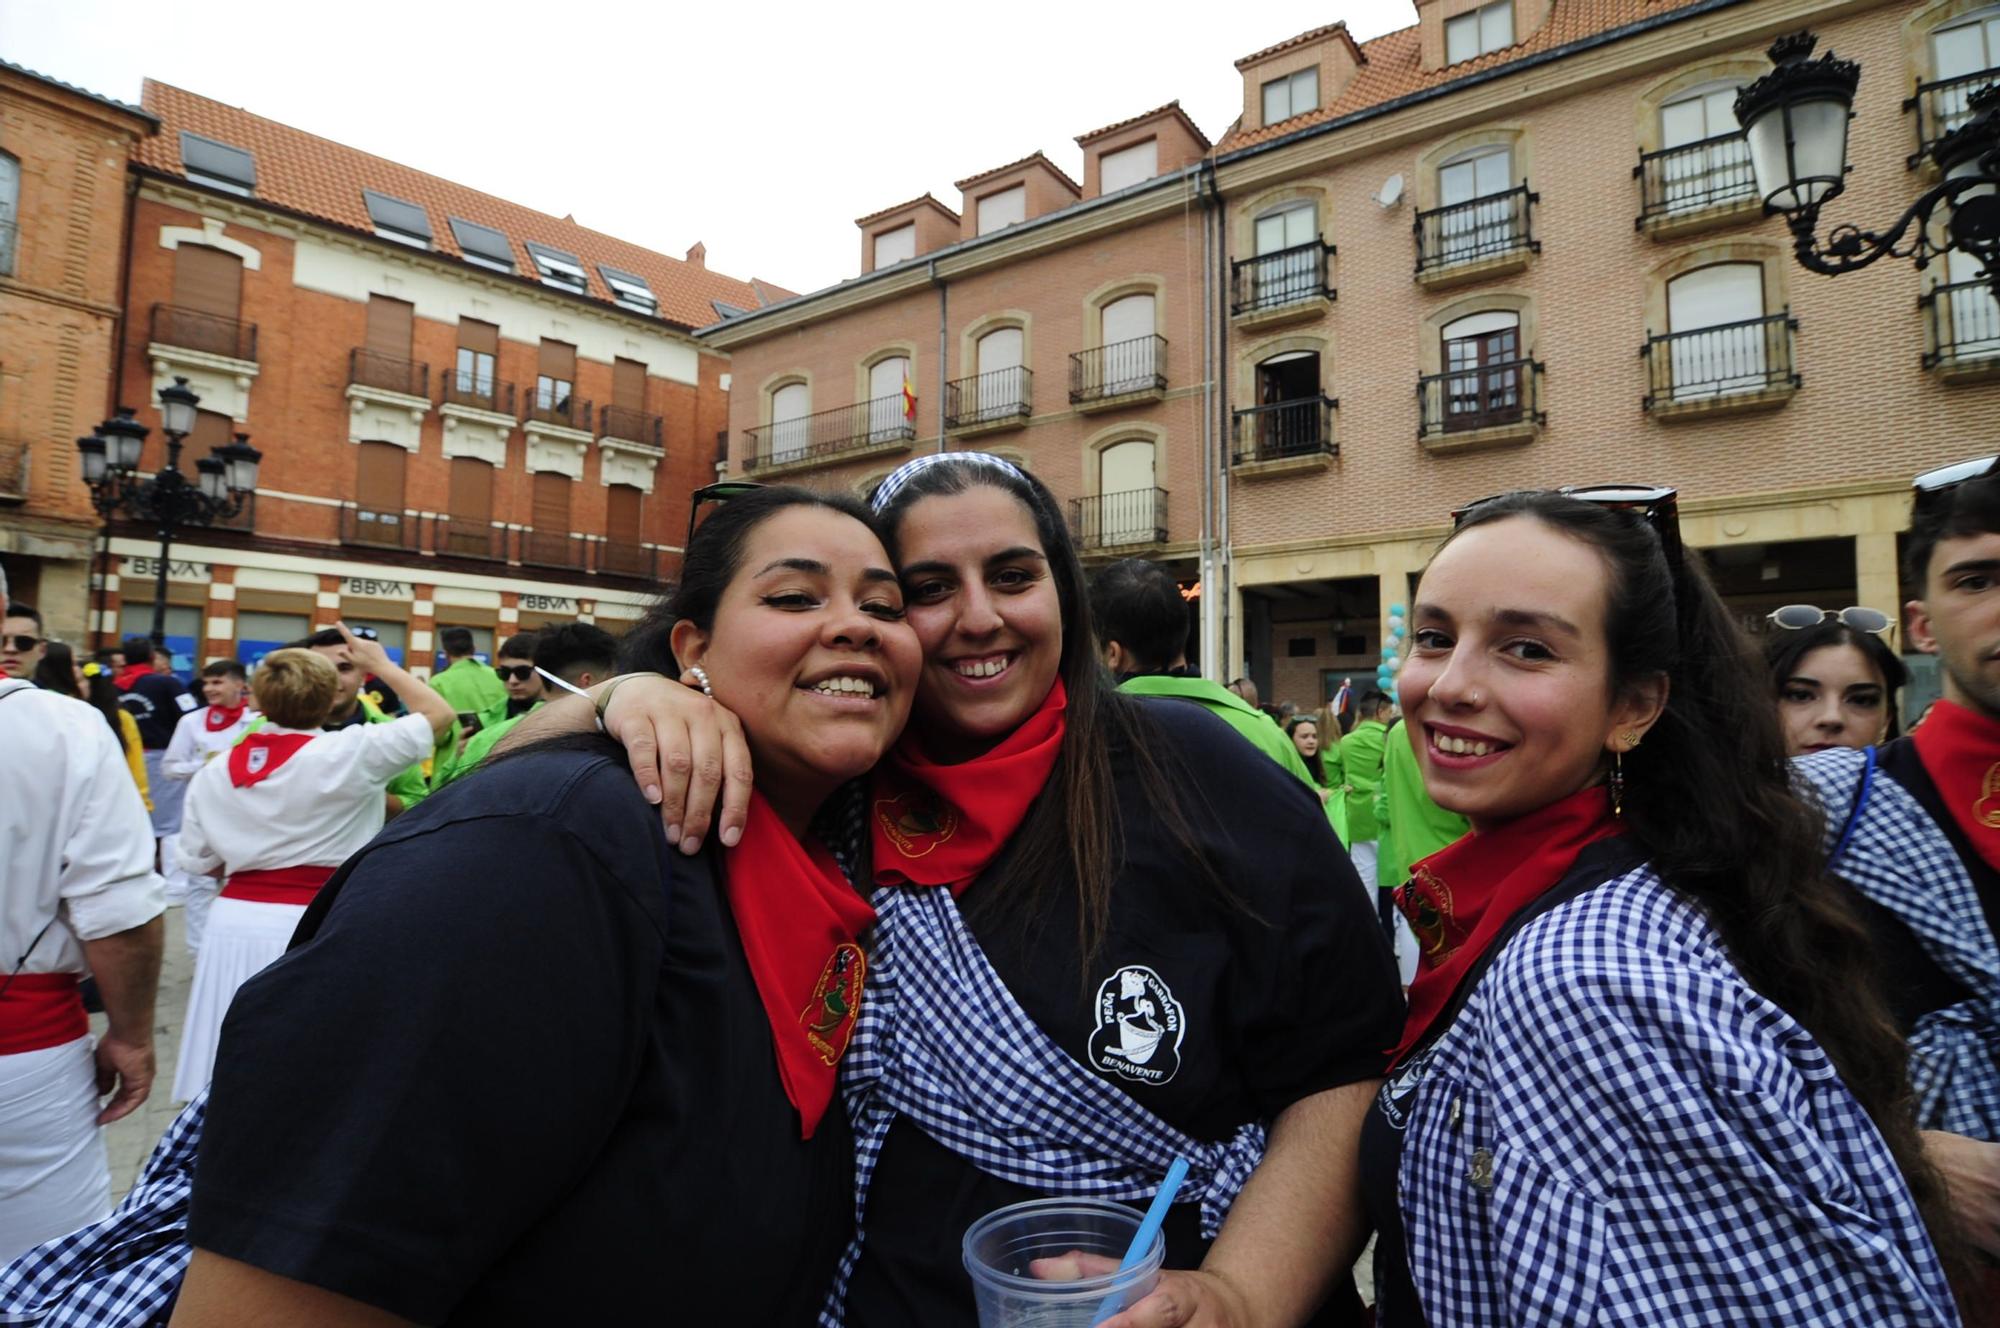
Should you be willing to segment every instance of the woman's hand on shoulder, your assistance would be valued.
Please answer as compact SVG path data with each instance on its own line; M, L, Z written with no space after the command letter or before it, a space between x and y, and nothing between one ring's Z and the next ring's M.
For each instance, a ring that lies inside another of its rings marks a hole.
M735 845L743 832L754 774L744 732L737 716L692 687L659 675L620 678L603 715L605 731L625 748L629 766L649 801L658 802L669 842L686 854L696 853L714 826L725 846Z

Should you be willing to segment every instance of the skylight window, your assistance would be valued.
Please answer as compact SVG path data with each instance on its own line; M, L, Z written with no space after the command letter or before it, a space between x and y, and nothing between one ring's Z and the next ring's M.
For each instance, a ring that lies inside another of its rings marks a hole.
M184 130L180 134L182 164L187 177L192 182L244 196L252 196L256 181L254 157L249 151Z
M424 249L430 249L433 235L427 216L421 206L364 188L364 199L378 237Z
M658 302L649 286L642 277L600 264L599 269L618 306L649 316L657 314Z
M581 294L587 292L587 277L576 256L530 242L525 245L537 268L542 283Z
M454 237L466 260L482 267L511 274L514 270L513 254L506 236L500 231L452 216L449 221Z

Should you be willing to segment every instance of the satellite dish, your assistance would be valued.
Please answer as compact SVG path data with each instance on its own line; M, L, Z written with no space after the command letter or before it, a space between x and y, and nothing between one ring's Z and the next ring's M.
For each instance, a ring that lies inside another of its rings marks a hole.
M1404 178L1399 172L1388 177L1373 198L1384 209L1395 206L1401 199L1404 189Z

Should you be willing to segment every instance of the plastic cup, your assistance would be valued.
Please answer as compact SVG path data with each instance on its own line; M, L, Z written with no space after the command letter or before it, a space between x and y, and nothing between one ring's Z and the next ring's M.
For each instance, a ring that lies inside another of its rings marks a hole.
M1032 1275L1031 1261L1077 1253L1106 1257L1114 1266L1124 1256L1143 1220L1141 1211L1120 1203L1088 1199L1040 1199L1003 1207L973 1223L963 1237L963 1258L974 1287L980 1328L1090 1328L1112 1296L1125 1309L1151 1291L1157 1282L1165 1254L1164 1239L1157 1235L1141 1260L1130 1269L1069 1281L1049 1281Z

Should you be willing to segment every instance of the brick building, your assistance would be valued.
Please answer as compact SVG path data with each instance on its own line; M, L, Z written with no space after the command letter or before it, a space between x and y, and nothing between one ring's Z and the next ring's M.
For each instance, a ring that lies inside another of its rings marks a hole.
M640 613L656 584L675 575L690 491L713 477L728 388L726 361L691 338L691 329L788 294L707 270L700 244L677 260L149 79L142 98L162 129L135 152L126 324L115 393L155 430L144 465L160 462L156 390L180 376L203 398L187 462L242 431L264 455L254 504L226 527L185 533L170 559L168 637L186 655L255 655L338 617L375 626L390 647L427 669L442 625L471 627L482 651L515 629L582 616L618 630ZM156 548L145 530L120 528L96 623L103 633L145 629L150 619Z
M1608 480L1674 483L1683 493L1683 527L1748 625L1782 602L1894 607L1910 474L1994 447L2000 408L2000 310L1965 265L1889 262L1830 281L1796 266L1782 219L1764 217L1730 105L1738 88L1766 70L1771 39L1806 27L1864 71L1850 132L1848 189L1822 223L1885 224L1931 179L1917 153L2000 66L2000 12L1981 0L1417 0L1415 26L1359 44L1337 23L1239 59L1243 113L1211 149L1174 106L1080 139L1088 164L1080 187L1038 156L966 181L958 212L927 198L862 219L863 275L703 333L732 356L731 466L750 473L806 473L864 490L905 452L942 446L982 447L1026 460L1065 497L1087 548L1170 558L1201 581L1204 665L1212 675L1248 671L1270 696L1314 704L1346 677L1371 680L1386 622L1458 504L1505 489ZM903 356L921 402L913 424L878 403Z
M137 109L0 61L0 554L15 598L42 609L48 633L80 640L85 628L86 584L100 528L78 469L73 440L105 417L120 314L120 275L123 269L126 162L134 142L155 131L155 118Z

